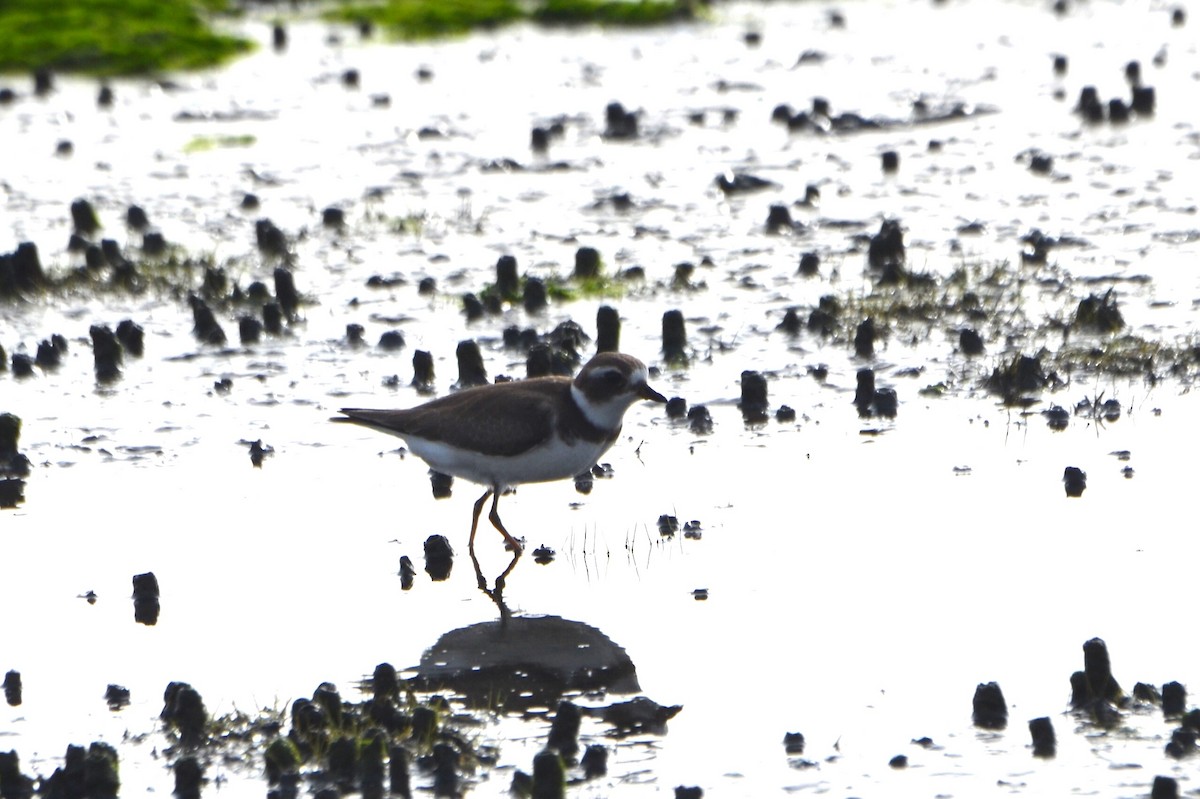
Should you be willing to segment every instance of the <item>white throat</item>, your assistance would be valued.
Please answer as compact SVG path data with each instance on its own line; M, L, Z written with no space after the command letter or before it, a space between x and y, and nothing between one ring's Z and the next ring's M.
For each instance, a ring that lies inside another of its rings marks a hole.
M587 420L596 427L605 431L616 430L622 426L623 417L625 412L635 399L632 395L626 394L615 396L600 402L589 399L576 385L572 384L571 389L571 396Z

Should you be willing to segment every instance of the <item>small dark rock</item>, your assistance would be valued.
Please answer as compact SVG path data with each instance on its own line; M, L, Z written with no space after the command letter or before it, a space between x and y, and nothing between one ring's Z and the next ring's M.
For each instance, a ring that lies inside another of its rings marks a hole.
M796 225L791 216L787 205L777 203L770 206L768 212L768 216L765 225L767 232L774 233L795 229Z
M16 670L9 670L6 674L2 685L6 703L10 706L16 707L22 705L22 680L20 672Z
M456 346L456 358L458 366L458 380L456 385L460 388L486 384L488 382L481 352L478 344L472 340L463 340Z
M1176 681L1163 684L1161 693L1162 701L1162 709L1164 716L1170 717L1183 715L1186 709L1187 697L1187 690L1184 685Z
M1047 717L1039 717L1029 721L1028 725L1032 740L1033 752L1035 757L1052 758L1056 753L1056 738L1051 719Z
M687 401L681 397L671 397L666 404L665 411L668 418L673 419L680 419L687 416L688 408Z
M1066 496L1075 498L1080 497L1086 488L1086 473L1077 467L1069 466L1064 469L1063 478Z
M596 323L597 334L596 341L596 352L614 352L619 351L619 343L621 322L619 314L613 306L603 305L597 310Z
M133 597L135 621L146 626L154 626L157 622L160 613L159 588L156 576L151 572L136 575L132 578L133 586Z
M130 228L139 232L144 231L149 228L150 224L146 211L141 207L137 205L131 205L127 207L126 216L126 225Z
M599 277L602 265L599 252L593 247L579 247L575 254L573 277L579 279L591 279Z
M167 251L167 239L157 230L149 230L142 237L142 253L152 257L159 256Z
M590 744L586 748L580 760L580 766L584 773L585 779L593 779L606 776L609 751L605 746L597 744Z
M1099 99L1099 95L1095 86L1089 85L1082 88L1075 110L1087 121L1095 123L1104 120L1104 107Z
M868 264L873 269L883 269L886 264L893 263L904 264L906 257L906 251L903 239L903 231L898 220L887 219L883 221L879 230L870 240L868 248Z
M281 336L284 332L284 311L280 303L271 301L263 304L262 308L263 326L264 330L269 334L275 336Z
M702 405L696 405L687 410L687 417L690 430L694 433L700 435L708 435L712 433L714 425L712 417L706 406Z
M144 331L141 326L129 319L125 319L118 323L115 334L124 351L135 357L142 357L144 353Z
M430 352L422 350L417 350L413 353L412 364L414 373L411 383L421 394L433 391L435 384L434 362Z
M193 314L193 335L203 343L219 345L226 343L226 337L223 329L216 319L215 314L203 299L197 295L189 295L189 301Z
M432 493L435 499L442 499L450 497L452 493L453 480L453 476L430 470L429 474Z
M267 255L278 256L283 256L287 254L288 246L286 235L269 218L263 218L255 221L255 231L256 243L260 251ZM246 208L246 199L243 197L243 208Z
M378 347L384 351L393 352L398 351L405 346L405 340L401 331L397 330L388 330L382 334L378 343Z
M100 229L100 225L97 215L90 202L85 199L77 199L71 203L70 210L74 232L83 236L90 236Z
M973 723L982 729L999 730L1003 729L1007 726L1008 709L999 685L995 682L981 683L977 686L973 700Z
M686 364L688 360L685 321L682 311L675 309L664 312L662 319L662 353L664 358L668 363L677 364Z
M607 105L605 111L605 125L604 138L619 140L628 140L637 138L639 134L638 116L636 112L628 111L621 103L614 101Z
M26 354L22 353L14 353L11 357L11 369L15 378L21 379L31 377L35 374L34 370L35 362L33 358Z
M811 252L805 252L800 258L798 270L798 274L807 277L818 276L820 261L818 254Z
M548 303L548 292L545 282L537 277L528 277L523 288L522 303L527 313L536 313L544 309Z
M273 273L276 299L288 320L292 322L295 318L299 303L299 296L295 286L294 277L291 271L284 267L277 267Z
M749 424L765 422L768 418L768 411L769 407L767 381L760 371L746 370L741 373L741 397L738 406L742 413L745 422Z
M1149 116L1154 113L1156 104L1156 95L1154 87L1150 86L1137 86L1132 91L1131 108L1137 113L1144 116Z
M104 695L104 699L110 710L116 711L122 709L130 704L131 695L129 689L116 684L109 684Z
M1172 777L1160 775L1156 775L1153 781L1150 799L1178 799L1179 795L1177 780Z
M107 382L119 378L121 374L120 365L122 361L122 350L117 338L109 327L101 325L93 325L88 329L92 342L94 361L94 369L97 380Z
M208 715L200 694L189 684L181 682L170 682L164 692L164 708L159 716L169 728L175 730L184 744L190 746L202 742L206 736L206 729L208 721Z
M343 209L331 206L322 210L322 225L325 227L339 229L345 227L345 213Z
M551 726L548 737L547 746L556 751L566 759L573 759L579 748L578 738L581 725L582 714L578 706L566 699L559 701Z
M274 454L273 446L265 445L260 439L250 443L249 448L249 454L252 464L256 468L261 468L262 464L266 457Z
M854 349L857 356L863 358L869 358L873 356L874 352L874 345L876 337L876 329L872 318L867 318L857 326L854 339Z
M434 581L442 581L448 578L452 567L453 559L453 550L445 536L435 534L428 537L424 544L425 567L427 572Z
M242 344L246 346L256 344L261 340L263 329L263 325L257 318L248 315L244 315L238 318L239 335L239 339Z
M978 332L973 329L965 328L959 331L959 348L962 353L969 357L977 356L983 354L985 350L985 346L982 338Z

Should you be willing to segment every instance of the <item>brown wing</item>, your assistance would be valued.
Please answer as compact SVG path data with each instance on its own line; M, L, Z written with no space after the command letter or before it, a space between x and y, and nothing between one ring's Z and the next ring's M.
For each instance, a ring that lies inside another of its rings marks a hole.
M400 410L341 409L350 421L402 437L411 436L477 450L486 454L508 456L522 453L544 441L553 432L556 423L555 402L571 389L567 378L539 378L465 389L413 408Z

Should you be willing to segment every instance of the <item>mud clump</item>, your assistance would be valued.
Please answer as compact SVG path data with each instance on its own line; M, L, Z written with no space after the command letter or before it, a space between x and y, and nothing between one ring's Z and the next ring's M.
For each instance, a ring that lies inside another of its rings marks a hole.
M1065 492L1068 497L1075 498L1081 497L1086 487L1086 473L1077 467L1069 466L1064 469L1063 480Z
M767 382L766 378L760 371L746 370L741 373L741 397L738 406L742 413L745 424L759 424L767 421L769 417L768 413L769 407Z
M463 388L487 384L488 380L480 348L477 342L472 340L463 340L456 346L456 357L458 368L458 380L456 384L458 388Z
M135 616L135 622L149 626L156 625L160 611L160 591L156 576L151 571L133 576L133 597Z
M662 352L665 362L674 365L686 366L689 359L687 352L687 338L685 320L682 311L675 309L664 312L662 319Z
M22 680L20 672L16 670L9 670L6 674L4 679L2 685L6 703L10 706L15 707L22 704Z
M1056 755L1056 738L1051 719L1047 717L1041 717L1030 720L1028 724L1032 742L1034 757L1051 758Z
M995 682L978 684L973 699L973 723L981 729L996 730L1002 730L1007 726L1008 714L1007 705L999 685Z

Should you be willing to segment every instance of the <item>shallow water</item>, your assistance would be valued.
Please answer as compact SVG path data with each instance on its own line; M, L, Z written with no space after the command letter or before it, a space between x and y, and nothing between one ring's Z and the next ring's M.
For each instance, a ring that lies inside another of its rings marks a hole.
M646 697L684 707L665 733L609 741L598 721L583 729L612 748L609 777L572 789L578 795L661 794L683 783L717 794L975 795L982 790L1144 796L1157 773L1195 790L1191 764L1162 754L1174 724L1145 709L1106 733L1066 713L1070 673L1082 668L1081 643L1105 638L1119 682L1200 684L1185 584L1198 547L1185 528L1194 473L1179 452L1196 408L1186 377L1152 384L1081 374L1024 413L1000 406L980 382L1012 354L1061 345L1061 336L1025 331L1001 308L985 325L989 354L970 361L955 352L957 319L891 329L871 363L854 359L849 343L775 331L785 308L869 290L864 246L851 243L887 217L903 221L910 268L944 277L961 265L1007 262L1027 276L1025 316L1069 318L1080 298L1115 287L1126 321L1145 338L1183 345L1195 338L1197 137L1189 103L1200 67L1192 26L1170 27L1168 6L1090 2L1056 17L1041 4L840 3L846 27L831 27L827 4L719 5L711 22L648 32L550 31L521 27L430 45L383 45L309 20L291 23L289 49L272 53L265 19L239 23L265 49L212 74L174 76L178 89L121 80L111 112L94 107L95 83L60 77L56 93L0 109L0 147L5 153L0 251L32 239L51 273L69 269L70 200L85 196L131 256L140 240L122 222L127 204L140 203L169 241L214 258L238 284L269 277L275 264L254 249L254 220L268 216L292 238L297 286L310 300L288 336L219 351L195 342L188 305L172 295L74 296L0 306L0 342L10 354L60 332L72 345L63 367L22 381L0 373L0 408L23 418L21 448L35 464L20 508L1 512L0 605L9 609L0 667L23 673L24 704L0 710L0 748L19 750L26 773L50 774L67 745L103 738L119 747L126 794L171 789L156 720L168 681L190 681L215 713L284 706L330 679L346 694L379 661L410 667L443 632L497 617L463 550L475 488L460 483L449 501L433 501L422 462L397 457L395 440L325 423L338 406L410 406L411 351L432 351L442 392L456 380L455 343L478 339L490 374L523 375L523 354L502 349L499 333L509 323L545 332L569 317L593 333L597 306L612 303L623 315L622 348L660 367L655 387L711 409L715 430L700 437L651 406L633 407L609 460L615 473L585 498L565 483L524 487L501 503L508 528L558 554L546 567L522 557L503 594L513 612L558 615L600 628L631 655ZM525 274L568 276L578 246L596 246L610 271L642 265L648 278L617 297L560 302L533 317L518 308L468 324L457 297L492 282L496 257L511 252ZM906 118L916 97L995 110L956 122L842 136L790 135L769 119L776 103L805 107L814 95L869 117ZM1134 58L1159 94L1157 114L1122 125L1085 125L1070 111L1082 85L1096 84L1103 99L1126 94L1122 70ZM476 777L475 795L500 795L545 741L545 721L496 717L479 735L500 742L500 768ZM146 328L146 357L126 360L120 382L95 385L86 328L127 318ZM798 422L745 426L736 405L742 369L769 374L771 403L798 409ZM852 405L856 370L866 364L901 398L896 420L859 419ZM970 726L974 686L995 680L1011 705L1009 730L995 735ZM657 363L661 313L682 309L696 356L686 369ZM154 628L133 623L129 578L148 570L161 582L163 614ZM253 769L211 762L207 794L262 795L266 783ZM1076 415L1056 433L1036 411L1099 397L1121 401L1119 421ZM804 234L766 235L767 206L801 199L808 183L821 187L819 209L791 208ZM419 569L424 539L445 534L459 552L450 580L434 583ZM642 112L639 142L603 141L603 106L614 99ZM1030 228L1087 242L1053 250L1049 267L1017 266ZM712 183L728 167L776 181L778 189L726 199ZM397 327L408 342L399 355L344 345L346 324L364 324L368 343ZM1032 758L1025 721L1050 715L1060 742L1054 760ZM528 152L529 128L562 116L566 133L543 159ZM509 564L498 535L482 529L477 548L485 577ZM660 514L701 521L702 538L659 537ZM1052 176L1033 175L1018 157L1032 147L1055 156ZM111 714L101 699L109 682L130 688L133 705ZM1063 497L1064 466L1088 472L1083 498ZM334 204L348 213L344 232L322 229L319 211ZM396 575L401 554L419 564L415 588L404 592ZM693 290L670 288L674 265L696 262ZM821 254L820 279L795 276L800 252ZM247 445L258 438L275 449L260 469L250 466ZM787 731L806 735L804 761L784 754ZM628 191L636 207L622 213L599 200ZM351 65L362 72L362 88L347 91L338 78ZM365 287L372 274L405 278L390 290ZM878 154L898 151L900 171L884 176ZM822 64L793 67L806 48L828 55ZM256 213L237 208L246 190L263 200ZM1067 75L1052 74L1052 53L1070 56ZM422 276L438 279L436 297L417 295ZM938 399L917 392L942 381L952 390ZM72 140L73 156L52 155L58 139ZM971 220L984 223L980 236L955 232ZM527 168L493 170L506 157ZM219 320L236 337L233 311Z

